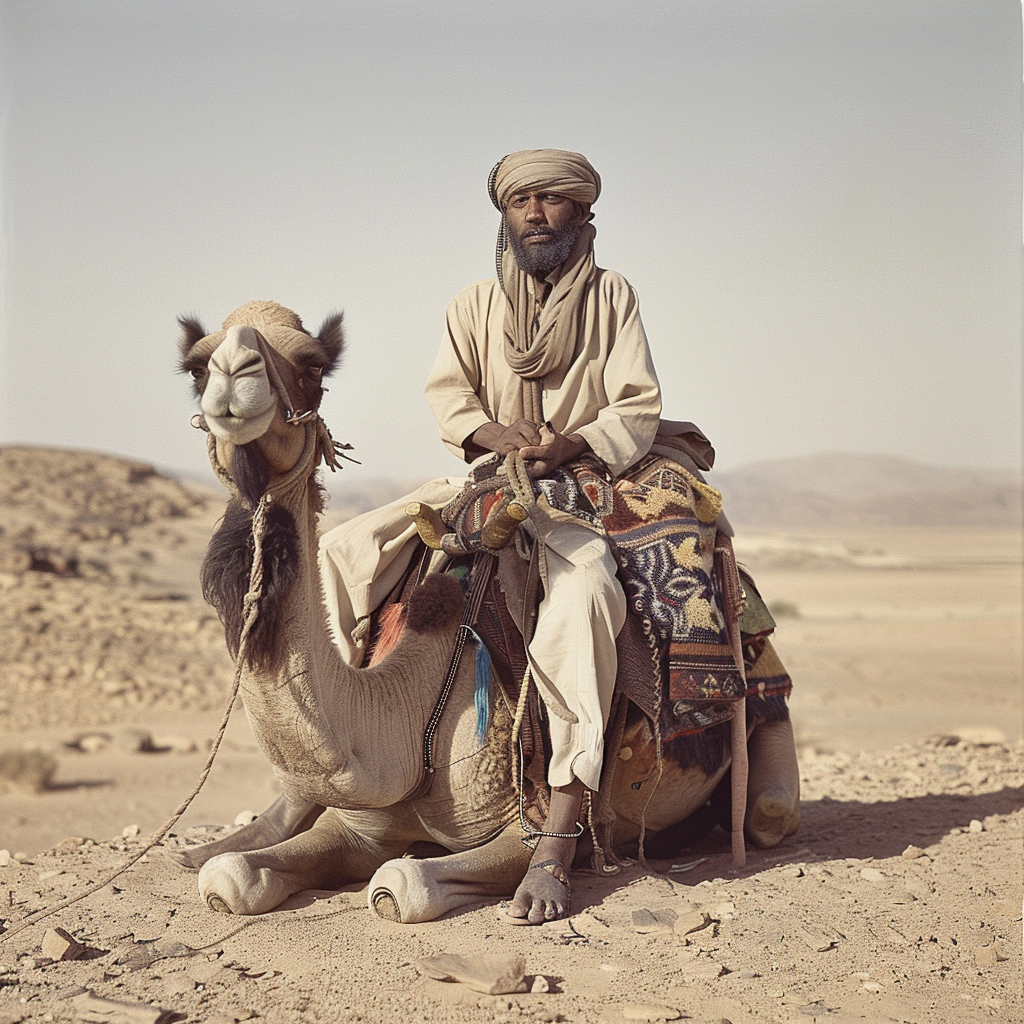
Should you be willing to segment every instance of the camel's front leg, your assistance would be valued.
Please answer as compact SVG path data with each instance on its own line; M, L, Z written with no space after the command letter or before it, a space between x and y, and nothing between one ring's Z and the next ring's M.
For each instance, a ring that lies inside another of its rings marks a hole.
M382 918L401 923L417 923L434 920L449 911L487 897L512 895L527 870L532 851L521 842L523 833L518 823L512 823L491 841L477 848L441 857L420 860L409 858L388 861L379 868L369 882L369 905Z
M173 862L189 870L199 870L207 861L223 853L261 850L283 842L310 828L324 810L323 806L281 795L262 813L252 822L222 839L198 847L179 849L165 849L164 854Z
M210 908L224 913L259 914L271 910L293 894L306 889L333 889L357 881L366 881L382 863L407 849L411 839L393 827L393 818L388 811L346 812L328 808L309 830L264 850L225 853L212 858L199 870L199 893Z
M745 833L755 845L764 848L774 847L787 836L796 832L800 822L800 780L792 724L789 720L759 724L753 731L748 740L749 769L745 823Z

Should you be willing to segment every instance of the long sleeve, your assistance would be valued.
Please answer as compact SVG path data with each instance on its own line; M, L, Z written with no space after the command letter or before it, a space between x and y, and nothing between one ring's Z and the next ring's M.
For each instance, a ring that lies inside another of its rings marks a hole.
M603 392L592 421L571 430L581 435L600 458L607 463L614 474L619 475L648 452L658 429L662 405L659 385L640 315L636 292L618 275L603 271L601 279L601 300L597 305L602 322L597 325L603 339L606 358L602 375Z
M661 407L659 386L640 316L637 296L626 280L614 272L598 269L588 298L580 348L573 362L560 379L545 378L542 399L545 418L562 434L579 433L616 474L620 474L648 452L659 426ZM447 308L445 336L425 389L442 441L458 458L470 461L462 445L477 428L490 421L508 425L515 419L521 382L505 361L503 346L506 300L494 278L467 287Z
M425 395L434 415L442 441L451 452L461 459L470 461L462 443L479 427L496 419L496 413L486 408L481 397L487 391L478 339L485 337L487 329L486 306L482 311L480 301L474 301L478 287L466 290L449 305L446 314L446 333L424 390Z

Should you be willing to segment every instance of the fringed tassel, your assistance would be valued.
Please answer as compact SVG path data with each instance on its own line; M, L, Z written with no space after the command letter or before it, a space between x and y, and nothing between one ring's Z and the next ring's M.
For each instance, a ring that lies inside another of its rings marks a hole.
M478 742L483 743L490 721L490 699L491 659L488 648L482 639L475 631L468 627L464 627L476 645L477 649L475 663L475 688L474 695L477 718L477 734Z
M339 458L358 464L358 461L344 453L353 449L353 445L335 441L332 437L323 419L318 416L316 422L322 455L324 462L333 472L343 468Z

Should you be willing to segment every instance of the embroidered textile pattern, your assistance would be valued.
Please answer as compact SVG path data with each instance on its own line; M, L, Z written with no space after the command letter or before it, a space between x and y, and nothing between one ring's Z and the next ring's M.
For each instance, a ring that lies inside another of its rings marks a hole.
M744 684L733 658L714 564L715 526L713 521L721 507L720 496L680 466L661 457L647 457L614 486L612 511L601 520L620 566L624 590L633 609L651 622L661 643L668 702L731 701L744 695ZM705 518L717 506L710 523Z
M715 560L716 519L722 508L721 495L683 467L662 456L648 455L617 481L600 460L590 453L533 483L538 500L602 530L611 544L631 613L637 616L658 648L654 674L660 674L663 741L701 732L732 718L738 697L784 702L792 683L767 640L770 631L743 633L744 614L739 615L747 680L746 689L733 657ZM453 529L452 542L461 550L482 550L481 530L493 508L512 497L508 482L500 472L503 459L498 455L475 466L466 489L441 511L442 519ZM743 576L745 592L760 599L749 577Z

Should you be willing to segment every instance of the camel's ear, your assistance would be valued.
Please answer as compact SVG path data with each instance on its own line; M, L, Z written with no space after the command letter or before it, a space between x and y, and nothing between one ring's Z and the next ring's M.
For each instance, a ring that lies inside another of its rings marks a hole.
M178 323L182 331L179 341L179 351L183 362L195 344L208 333L196 316L179 316Z
M336 311L329 314L325 319L318 332L317 339L323 347L326 358L326 362L323 369L323 376L327 377L336 369L338 361L344 350L345 346L343 323L343 312Z

